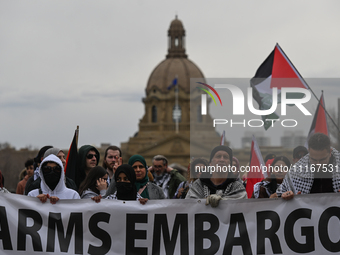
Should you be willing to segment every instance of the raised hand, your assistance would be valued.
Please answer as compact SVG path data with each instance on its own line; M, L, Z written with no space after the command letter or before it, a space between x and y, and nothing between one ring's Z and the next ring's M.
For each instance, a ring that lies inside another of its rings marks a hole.
M104 190L108 189L107 188L107 180L103 179L104 178L99 178L97 181L97 188L99 191Z

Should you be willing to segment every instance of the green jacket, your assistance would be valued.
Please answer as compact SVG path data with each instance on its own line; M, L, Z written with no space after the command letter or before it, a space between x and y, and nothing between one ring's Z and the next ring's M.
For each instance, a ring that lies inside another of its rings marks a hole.
M170 172L171 176L169 183L169 190L168 188L169 195L170 200L175 194L180 183L187 180L186 179L186 178L178 172L179 171L175 169Z

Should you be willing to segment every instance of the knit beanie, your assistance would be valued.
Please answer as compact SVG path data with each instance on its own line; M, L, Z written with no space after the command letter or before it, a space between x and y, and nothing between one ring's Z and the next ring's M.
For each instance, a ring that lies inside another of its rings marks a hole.
M57 148L51 148L47 150L46 151L44 154L44 158L45 158L50 155L52 154L56 156L57 156L57 155L61 149Z
M210 161L208 162L211 162L213 157L214 157L215 154L219 151L224 151L228 153L229 155L230 161L232 166L232 160L233 156L232 153L232 149L227 146L220 145L220 146L215 147L212 151L210 157Z

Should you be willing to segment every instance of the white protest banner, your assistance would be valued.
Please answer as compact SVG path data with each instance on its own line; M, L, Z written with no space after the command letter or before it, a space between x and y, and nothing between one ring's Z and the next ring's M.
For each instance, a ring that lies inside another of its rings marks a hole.
M0 193L0 254L137 254L141 255L146 254L262 254L332 254L340 252L340 194L328 194L300 195L289 201L278 199L253 199L234 201L221 201L217 209L205 205L205 200L160 200L148 201L145 206L136 201L125 202L121 201L103 200L97 204L91 200L60 200L54 206L48 202L42 204L38 199L19 195Z

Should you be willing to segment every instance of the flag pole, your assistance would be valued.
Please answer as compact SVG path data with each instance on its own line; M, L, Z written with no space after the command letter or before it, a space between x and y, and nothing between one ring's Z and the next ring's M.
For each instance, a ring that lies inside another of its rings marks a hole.
M176 112L178 109L178 87L175 87L175 91L176 99L175 98ZM176 119L176 134L178 134L179 130L179 125L178 116Z
M175 87L175 107L177 113L178 110L178 83ZM180 133L179 132L179 116L177 116L176 119L176 134ZM178 77L176 74L176 79L178 79Z
M225 130L223 130L221 137L220 145L224 145L225 137Z
M79 130L79 125L77 125L76 132L76 145L78 149L78 144Z
M317 100L319 104L320 99L319 101L319 99L311 88L299 72L294 65L290 60L288 56L287 56L283 50L279 45L277 42L277 45L282 52L289 61L294 68L294 69L298 74L300 77L308 87L309 89ZM325 112L337 129L340 134L340 130L338 126L330 115L324 107L325 106L321 105ZM323 94L323 89L322 92Z

